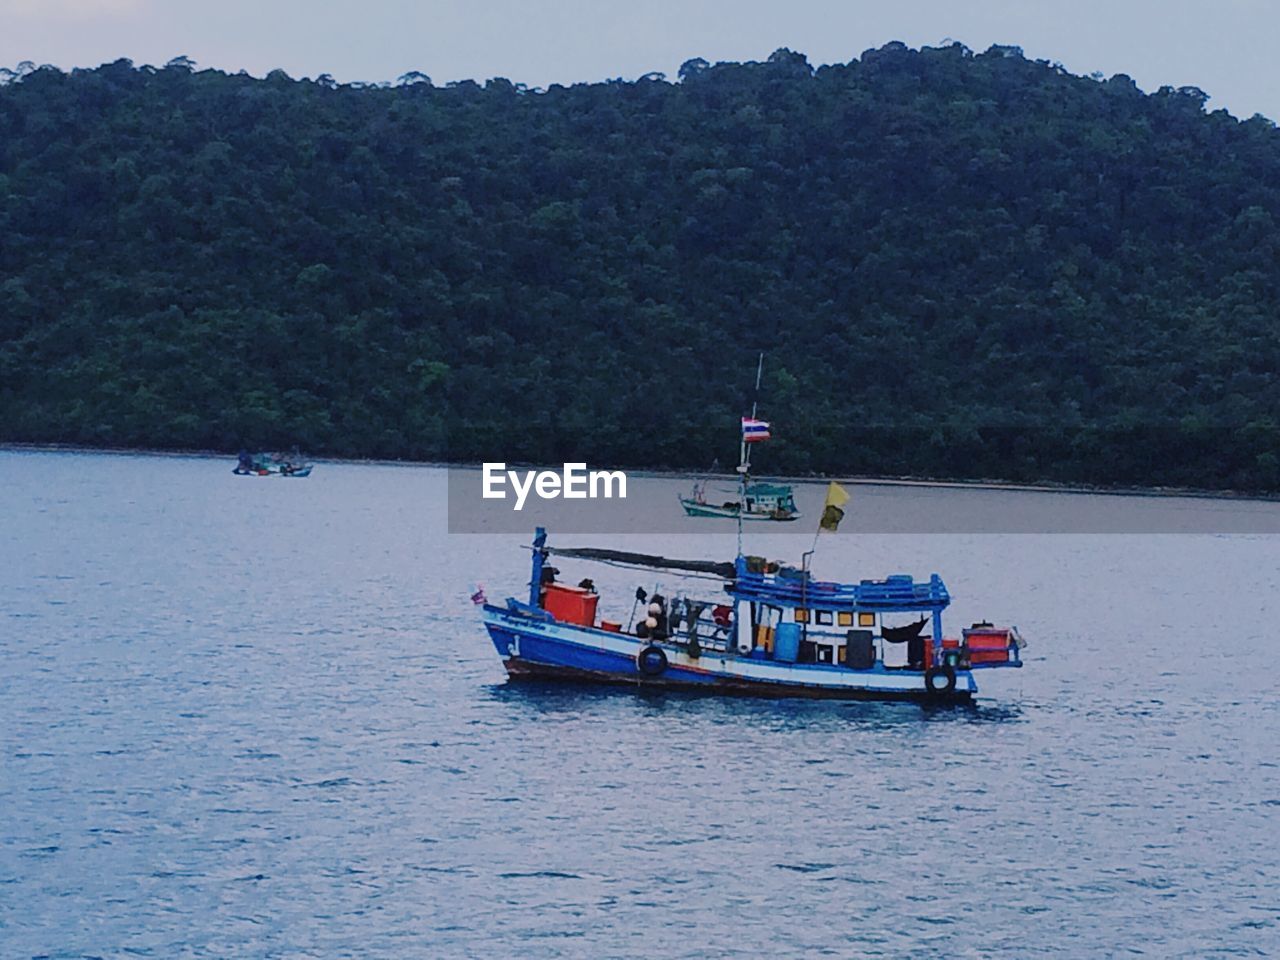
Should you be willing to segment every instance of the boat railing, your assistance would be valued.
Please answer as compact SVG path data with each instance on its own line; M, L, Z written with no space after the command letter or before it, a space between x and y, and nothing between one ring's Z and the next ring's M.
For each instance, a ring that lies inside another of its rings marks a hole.
M882 581L866 580L856 584L847 584L743 572L738 575L732 592L741 599L778 603L791 606L844 607L863 609L916 609L945 607L951 602L947 590L938 574L932 575L929 581L917 581L906 575L894 576Z

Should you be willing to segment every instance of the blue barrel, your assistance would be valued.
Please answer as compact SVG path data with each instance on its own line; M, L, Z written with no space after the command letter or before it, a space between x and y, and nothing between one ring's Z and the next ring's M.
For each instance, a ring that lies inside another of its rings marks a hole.
M774 653L774 659L781 662L794 663L798 658L801 635L801 625L794 623L781 623L776 630Z

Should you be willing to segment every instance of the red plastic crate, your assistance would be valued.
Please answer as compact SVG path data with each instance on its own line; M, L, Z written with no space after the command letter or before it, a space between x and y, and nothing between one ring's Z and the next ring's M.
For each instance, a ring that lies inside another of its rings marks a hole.
M1008 662L1010 658L1010 649L1012 645L1011 631L1003 628L983 628L964 631L964 641L969 653L969 661L974 664Z
M543 608L560 622L591 626L595 624L598 594L583 588L557 584L550 584L543 588Z
M1006 629L985 629L981 630L964 630L965 641L971 650L978 649L986 650L997 649L1006 649L1010 646L1011 632Z
M973 664L986 663L997 663L1009 661L1009 650L990 650L988 651L980 650L978 651L971 651L969 657L969 662Z

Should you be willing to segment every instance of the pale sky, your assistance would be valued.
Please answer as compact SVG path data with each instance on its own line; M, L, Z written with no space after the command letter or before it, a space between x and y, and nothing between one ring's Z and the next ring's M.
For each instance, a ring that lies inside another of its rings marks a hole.
M1257 112L1280 120L1280 0L837 0L358 0L0 0L0 67L26 60L63 67L93 66L122 57L157 65L184 53L203 66L262 75L278 66L295 78L330 73L340 81L391 80L410 70L422 70L439 86L453 79L503 77L532 86L635 77L655 69L673 78L685 59L760 60L782 45L806 54L812 64L846 62L867 49L898 39L914 47L955 39L980 52L993 43L1019 44L1029 57L1058 61L1075 74L1127 72L1148 92L1162 85L1195 85L1211 95L1209 110L1224 107L1242 118Z

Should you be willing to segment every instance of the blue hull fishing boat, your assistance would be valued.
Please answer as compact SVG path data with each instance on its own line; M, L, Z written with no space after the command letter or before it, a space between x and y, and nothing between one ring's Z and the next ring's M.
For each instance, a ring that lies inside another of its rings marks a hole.
M941 618L951 598L937 573L922 581L903 575L848 584L814 580L808 572L740 554L734 562L684 561L607 549L551 547L541 527L533 540L531 580L527 600L509 598L504 605L488 604L480 590L472 599L483 606L483 623L511 678L557 678L651 687L779 697L912 700L945 703L968 702L978 690L973 674L982 669L1021 667L1018 630L977 623L958 637L945 637ZM603 563L713 581L719 587L710 596L679 592L667 597L637 588L629 624L597 618L598 593L589 578L573 586L560 582L551 557Z

